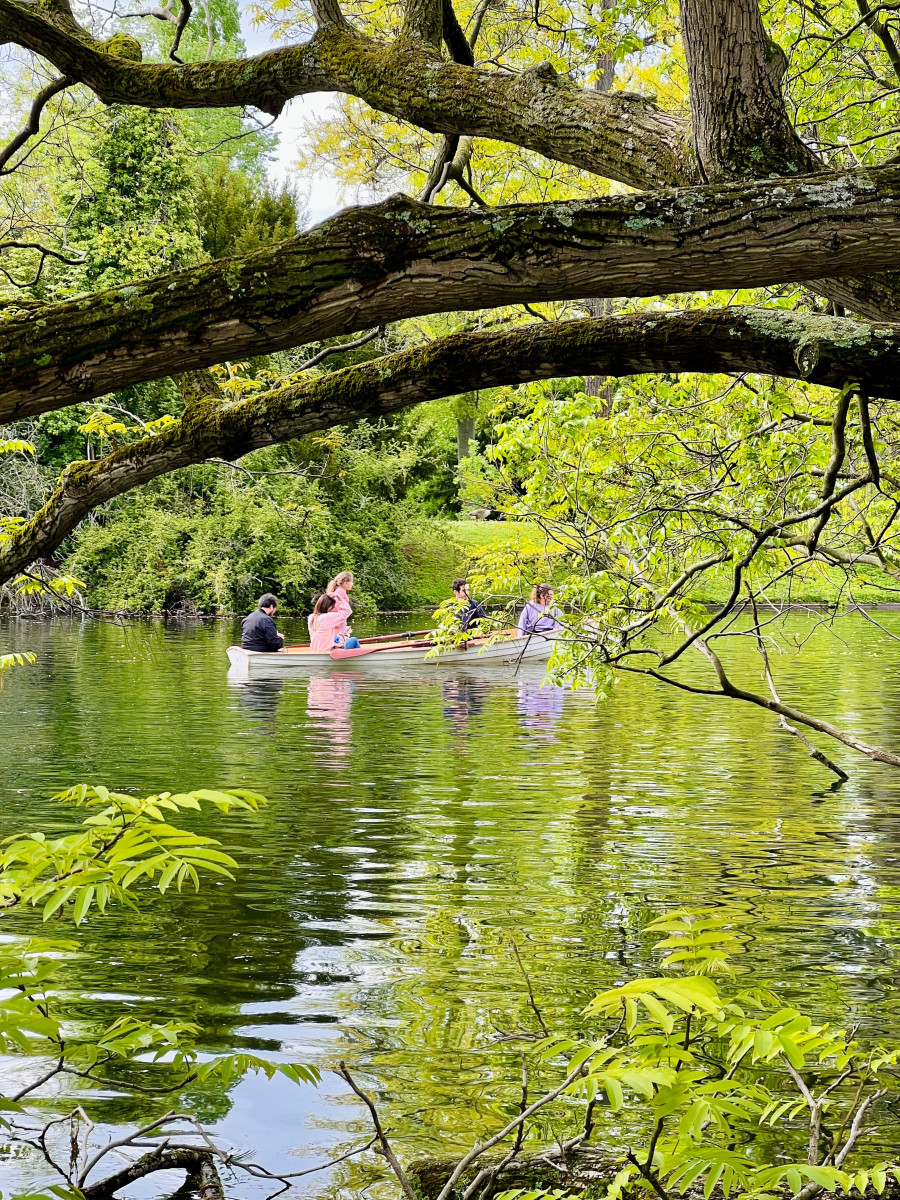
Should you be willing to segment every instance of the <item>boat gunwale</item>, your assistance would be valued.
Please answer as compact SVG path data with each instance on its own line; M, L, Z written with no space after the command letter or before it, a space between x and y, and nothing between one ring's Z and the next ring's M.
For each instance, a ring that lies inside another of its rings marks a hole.
M423 666L436 666L457 664L467 661L510 663L521 657L530 658L536 656L523 654L532 642L537 639L542 648L553 642L553 638L544 634L520 635L518 630L506 630L507 637L498 640L495 635L483 635L460 644L433 658L426 658L427 651L437 645L436 640L413 642L401 639L394 642L385 642L367 653L335 656L331 651L312 651L307 644L285 647L276 652L254 651L238 646L229 646L227 652L232 666L243 665L249 670L251 663L289 669L293 666L327 666L351 663L363 665L371 660L388 663L408 662Z

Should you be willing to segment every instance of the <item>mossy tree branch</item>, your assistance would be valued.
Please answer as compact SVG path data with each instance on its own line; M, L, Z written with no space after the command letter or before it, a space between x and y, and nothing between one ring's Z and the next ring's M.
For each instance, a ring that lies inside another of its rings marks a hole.
M306 234L239 259L216 262L45 307L29 306L0 323L0 421L7 422L92 398L143 381L372 327L414 315L498 306L537 299L651 295L739 286L752 287L808 279L829 269L846 273L900 265L900 165L818 178L713 186L701 189L478 211L430 207L402 197L340 214Z
M333 91L358 97L376 109L448 138L483 136L503 140L637 188L694 185L702 175L690 125L645 98L624 92L581 89L559 79L547 63L518 74L442 58L438 46L407 36L387 44L365 36L346 23L336 0L316 0L319 29L308 42L276 49L249 59L185 64L140 62L140 44L123 33L101 43L52 5L0 0L0 38L41 55L74 82L86 83L104 102L168 108L254 106L276 115L291 97L317 91ZM766 37L755 0L691 0L683 14L698 146L711 178L731 178L768 173L791 175L820 165L792 131L778 93L780 53ZM866 316L900 320L900 284L890 277L853 278L809 280L812 288ZM443 37L454 45L452 4L411 0L411 10L443 14ZM734 277L726 286L741 286L745 281Z
M0 0L0 40L24 47L56 65L68 79L85 84L104 102L179 109L251 106L276 116L290 98L323 90L352 95L381 111L435 133L488 137L520 145L555 159L636 187L684 185L699 180L685 120L661 111L651 100L628 93L601 94L563 84L552 71L503 72L442 59L437 47L407 36L389 44L366 37L346 24L336 0L317 0L318 31L308 42L279 48L245 59L180 64L131 61L141 51L134 39L100 43L84 31L51 23L37 5ZM438 41L441 33L442 5L434 3Z
M44 508L0 546L0 583L58 546L93 508L163 474L212 458L237 459L248 452L335 425L384 416L421 402L488 387L577 374L617 376L665 371L748 372L802 379L837 388L852 383L874 396L900 400L900 330L821 315L802 315L780 310L737 308L629 315L603 319L542 323L513 331L453 335L433 343L224 405L214 399L195 402L180 421L165 432L119 448L101 460L70 464Z

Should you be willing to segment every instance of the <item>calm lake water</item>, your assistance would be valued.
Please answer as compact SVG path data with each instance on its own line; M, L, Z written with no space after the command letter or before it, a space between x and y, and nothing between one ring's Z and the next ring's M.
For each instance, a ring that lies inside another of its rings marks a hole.
M0 695L0 749L4 763L0 832L72 826L72 814L47 803L50 794L80 780L143 792L246 785L269 796L261 814L202 821L241 863L237 881L207 881L200 895L168 896L132 916L93 917L79 932L62 1005L74 1028L127 1012L195 1021L208 1052L247 1048L276 1058L315 1063L327 1073L319 1090L252 1078L229 1090L211 1088L193 1102L199 1115L271 1168L298 1170L367 1137L365 1114L330 1068L343 1058L380 1102L404 1157L462 1147L502 1123L519 1076L518 1054L497 1032L535 1025L511 944L515 942L550 1027L562 1027L597 990L654 966L646 923L672 904L729 904L747 920L753 977L831 1019L861 1019L865 1032L900 1037L896 911L900 905L900 771L873 765L839 747L822 744L853 776L841 791L765 713L631 681L599 705L590 694L541 689L539 669L515 676L484 668L424 670L405 676L345 669L307 679L237 684L228 680L225 647L235 638L237 623L116 625L59 621L0 627L3 648L34 651L38 664L11 672ZM803 647L776 663L782 696L895 749L900 748L900 644L856 616L841 621L838 635L813 631L818 618L793 616L789 627ZM160 1114L167 1102L70 1082L46 1102L51 1110L78 1097L111 1126ZM6 1164L3 1191L24 1174L32 1185L47 1178L36 1165ZM358 1186L376 1179L378 1167L342 1168L338 1180ZM737 649L741 678L761 687L750 649ZM40 1063L4 1061L5 1078L30 1079ZM878 614L882 625L900 635L900 614ZM278 621L298 641L303 626Z

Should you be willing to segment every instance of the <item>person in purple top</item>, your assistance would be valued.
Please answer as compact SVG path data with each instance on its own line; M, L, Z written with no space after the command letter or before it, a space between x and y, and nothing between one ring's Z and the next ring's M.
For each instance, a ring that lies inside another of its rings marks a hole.
M552 607L553 591L549 585L536 585L520 616L517 627L520 635L545 634L553 632L561 627L559 618L562 614L558 608Z

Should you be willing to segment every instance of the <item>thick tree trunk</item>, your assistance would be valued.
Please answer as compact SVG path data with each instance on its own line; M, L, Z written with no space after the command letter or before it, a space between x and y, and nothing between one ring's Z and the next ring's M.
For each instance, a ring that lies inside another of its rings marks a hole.
M488 387L577 374L616 376L664 371L752 372L802 379L836 388L851 382L873 396L900 399L900 328L875 327L845 319L753 308L628 315L609 319L536 324L516 331L454 335L437 342L224 406L212 402L194 406L175 427L117 450L102 460L72 464L63 472L59 487L35 517L0 546L0 583L58 546L93 508L165 473L214 457L237 458L253 450L331 426L389 414L423 401Z
M471 455L471 444L475 435L475 419L471 416L457 418L457 462L460 463Z
M0 421L7 422L85 400L147 380L433 312L483 308L537 299L652 295L732 286L752 287L900 265L900 165L817 178L768 181L673 192L482 211L433 208L399 196L376 206L344 212L308 233L243 258L213 263L55 305L31 307L0 324Z
M584 394L604 400L599 415L605 418L609 417L612 411L614 391L614 382L604 376L594 375L586 375L585 380ZM609 298L604 299L591 299L587 301L588 310L591 317L596 319L613 316L614 310L614 301Z
M807 174L823 168L823 164L799 139L788 118L780 88L786 62L784 52L767 36L756 0L681 0L680 17L688 69L695 148L705 177L711 181L770 175Z

